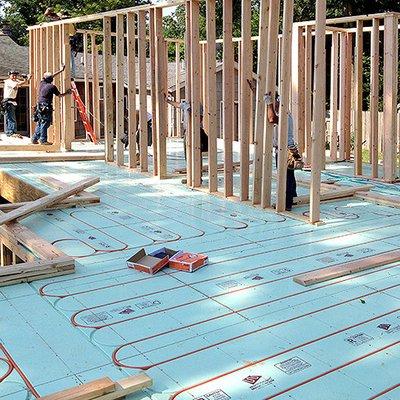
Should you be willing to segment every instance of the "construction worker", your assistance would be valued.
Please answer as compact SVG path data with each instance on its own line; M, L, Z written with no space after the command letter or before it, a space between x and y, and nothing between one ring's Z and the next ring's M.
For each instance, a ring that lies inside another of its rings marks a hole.
M52 115L53 109L52 104L54 95L61 97L71 94L71 89L69 89L64 93L60 93L57 87L52 83L55 76L63 72L65 68L63 65L62 69L53 74L54 73L48 72L44 73L43 78L39 85L38 98L37 104L34 115L34 119L37 124L35 132L32 138L32 144L52 145L47 140L47 131L52 122Z
M267 93L264 97L264 100L267 106L267 115L268 121L274 125L273 146L275 150L276 167L278 163L278 130L279 118L280 98L277 90L276 89L275 98L275 105L271 92ZM293 198L297 196L297 186L295 176L295 170L288 168L287 171L286 194L286 210L291 212L293 204ZM288 118L288 149L292 149L297 148L294 141L293 126L293 119L291 113L289 113Z
M15 137L22 138L22 136L17 133L16 108L17 104L16 100L18 92L18 88L29 80L30 76L21 75L16 71L9 71L9 78L4 81L4 88L3 95L2 106L4 110L6 121L6 127L5 132L8 137Z

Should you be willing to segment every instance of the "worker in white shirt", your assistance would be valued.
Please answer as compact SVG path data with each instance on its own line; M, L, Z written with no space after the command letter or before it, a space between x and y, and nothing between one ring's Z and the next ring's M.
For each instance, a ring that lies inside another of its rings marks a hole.
M6 121L5 128L6 126L5 132L8 137L14 137L23 138L17 131L16 110L17 104L16 100L18 92L19 87L26 83L30 78L30 76L21 75L16 71L9 71L9 78L4 81L4 87L2 105L4 110Z

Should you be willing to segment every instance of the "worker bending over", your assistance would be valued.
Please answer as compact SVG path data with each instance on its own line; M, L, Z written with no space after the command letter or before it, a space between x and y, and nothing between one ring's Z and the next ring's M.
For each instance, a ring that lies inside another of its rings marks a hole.
M71 89L68 89L65 93L61 93L53 83L54 77L63 72L65 68L63 65L62 69L53 74L54 73L48 72L44 73L43 78L39 86L37 103L34 114L34 121L38 123L31 141L34 144L51 145L47 139L47 133L48 129L52 123L53 105L53 95L63 97L71 93Z

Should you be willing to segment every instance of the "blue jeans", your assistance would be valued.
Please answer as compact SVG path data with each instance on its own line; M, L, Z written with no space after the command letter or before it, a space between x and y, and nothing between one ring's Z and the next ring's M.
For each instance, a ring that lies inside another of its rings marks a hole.
M13 135L17 132L16 113L16 106L10 103L7 103L5 108L6 126L6 135L9 136Z
M39 122L38 123L31 141L47 142L47 132L52 122L52 114L51 112L47 112L45 113L41 113Z

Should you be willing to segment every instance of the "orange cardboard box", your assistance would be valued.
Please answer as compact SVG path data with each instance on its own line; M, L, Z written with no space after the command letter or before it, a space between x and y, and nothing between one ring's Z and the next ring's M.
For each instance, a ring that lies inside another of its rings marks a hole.
M203 254L190 253L181 251L177 252L177 253L170 257L169 262L169 267L178 270L188 272L193 272L202 267L208 264L208 256Z
M128 267L143 272L153 275L159 271L167 265L168 265L169 257L167 254L165 254L154 252L147 255L145 250L143 248L126 261L128 266ZM156 255L161 255L161 257L157 257Z

